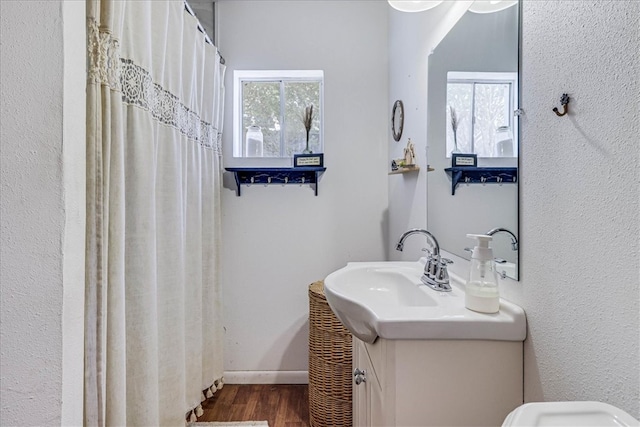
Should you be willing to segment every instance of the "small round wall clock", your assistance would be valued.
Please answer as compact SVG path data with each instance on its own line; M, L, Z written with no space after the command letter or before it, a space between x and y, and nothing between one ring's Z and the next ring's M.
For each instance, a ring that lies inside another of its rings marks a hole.
M392 113L392 127L393 137L395 141L400 141L402 135L404 122L404 108L402 100L396 100L393 106Z

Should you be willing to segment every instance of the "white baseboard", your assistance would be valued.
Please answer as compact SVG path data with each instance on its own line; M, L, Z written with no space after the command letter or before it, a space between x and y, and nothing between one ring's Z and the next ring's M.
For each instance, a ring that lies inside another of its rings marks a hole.
M308 371L224 371L224 383L227 384L308 384Z

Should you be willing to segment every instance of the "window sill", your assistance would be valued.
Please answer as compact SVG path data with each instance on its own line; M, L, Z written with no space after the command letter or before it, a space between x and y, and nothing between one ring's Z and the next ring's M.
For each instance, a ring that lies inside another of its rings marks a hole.
M293 156L288 157L225 157L224 162L225 168L242 169L260 169L264 168L275 169L284 169L293 167Z

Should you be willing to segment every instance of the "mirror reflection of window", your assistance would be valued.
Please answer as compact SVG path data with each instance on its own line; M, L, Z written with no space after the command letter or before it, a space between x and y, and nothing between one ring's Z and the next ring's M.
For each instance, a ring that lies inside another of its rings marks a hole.
M513 137L518 134L513 113L517 104L516 94L517 84L517 73L497 73L449 72L447 78L446 139L447 157L451 157L451 152L474 153L483 158L500 157L517 157L518 141Z

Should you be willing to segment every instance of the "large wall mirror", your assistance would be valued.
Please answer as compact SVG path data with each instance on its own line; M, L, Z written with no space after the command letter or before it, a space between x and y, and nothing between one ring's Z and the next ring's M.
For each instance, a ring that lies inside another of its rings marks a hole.
M428 62L428 112L427 127L428 163L433 170L427 174L427 215L428 229L436 235L442 248L466 259L471 257L467 249L474 244L465 234L486 234L494 230L492 245L497 262L497 271L518 280L518 240L519 234L518 209L518 196L517 169L519 162L518 96L519 36L520 31L519 4L514 1L501 2L505 8L493 12L482 7L490 2L476 1L461 18L430 55ZM477 168L466 169L459 183L455 184L456 169L451 170L453 153L477 154Z

